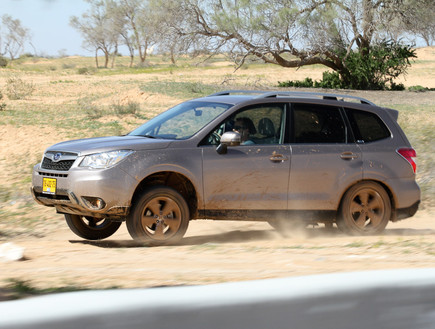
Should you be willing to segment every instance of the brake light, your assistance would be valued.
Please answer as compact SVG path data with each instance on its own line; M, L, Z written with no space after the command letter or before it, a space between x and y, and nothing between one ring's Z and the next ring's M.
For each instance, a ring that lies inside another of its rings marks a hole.
M413 158L417 157L416 152L413 148L400 148L402 149L398 149L397 152L410 163L413 169L414 173L416 172L416 163Z

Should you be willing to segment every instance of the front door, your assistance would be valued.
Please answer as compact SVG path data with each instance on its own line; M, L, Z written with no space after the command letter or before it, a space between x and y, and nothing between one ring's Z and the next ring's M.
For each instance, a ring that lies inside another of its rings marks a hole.
M235 130L240 132L242 136L242 146L228 147L227 154L217 154L215 145L202 145L203 163L204 200L206 210L287 210L288 187L290 166L290 145L283 145L286 104L271 103L252 106L236 113L216 128L215 136L229 130ZM213 138L209 138L212 144Z

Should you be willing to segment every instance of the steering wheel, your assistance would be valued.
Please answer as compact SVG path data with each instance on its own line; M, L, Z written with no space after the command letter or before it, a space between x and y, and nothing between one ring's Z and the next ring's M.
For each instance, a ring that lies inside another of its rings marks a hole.
M210 136L209 137L209 143L213 145L217 145L220 144L221 135L220 135L216 132L212 132Z

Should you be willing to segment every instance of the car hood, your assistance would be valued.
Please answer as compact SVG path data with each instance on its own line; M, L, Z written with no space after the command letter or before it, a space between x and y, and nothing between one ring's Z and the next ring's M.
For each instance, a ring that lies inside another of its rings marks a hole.
M119 136L105 137L82 139L63 142L53 145L45 151L59 151L76 153L80 155L85 155L115 150L150 150L167 148L171 142L170 140L154 139L146 137L124 135L126 136Z

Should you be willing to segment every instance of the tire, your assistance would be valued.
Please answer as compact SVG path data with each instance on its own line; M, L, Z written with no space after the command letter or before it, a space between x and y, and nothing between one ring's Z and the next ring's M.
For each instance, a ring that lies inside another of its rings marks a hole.
M345 194L338 214L337 225L342 231L352 235L367 235L380 233L385 229L391 217L391 202L389 196L385 190L380 184L373 182L362 182L351 187Z
M109 237L115 233L119 228L122 222L115 222L108 219L102 219L91 217L86 217L77 215L65 214L65 218L67 223L69 227L76 235L85 239L92 240L100 240Z
M151 245L165 245L175 243L182 239L187 230L190 218L189 208L184 198L178 192L171 188L163 186L155 186L145 191L134 203L126 222L128 231L134 240Z

